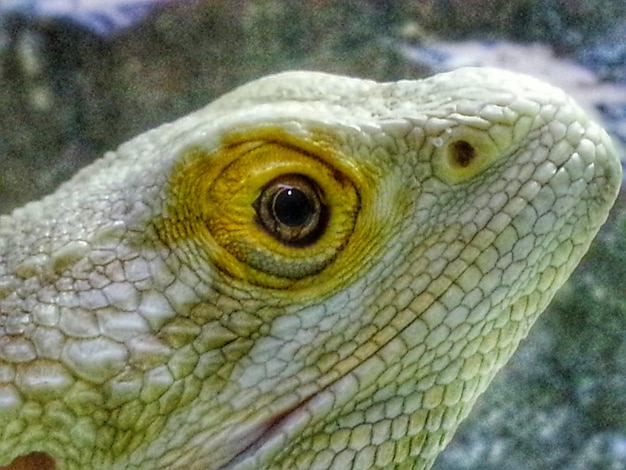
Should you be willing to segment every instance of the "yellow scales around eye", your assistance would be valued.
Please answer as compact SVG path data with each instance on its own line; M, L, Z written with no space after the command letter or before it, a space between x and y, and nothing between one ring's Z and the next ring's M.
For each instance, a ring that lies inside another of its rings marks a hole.
M199 154L191 156L189 165L184 165L176 176L172 191L179 191L175 199L181 203L171 209L178 217L166 221L166 228L174 223L177 231L182 224L193 237L200 237L213 262L233 276L258 285L281 288L292 287L298 280L301 285L310 284L312 275L321 273L328 266L329 272L325 275L343 275L342 270L351 270L350 266L342 267L336 256L350 254L344 250L349 237L355 232L360 203L359 196L354 184L359 182L359 176L354 174L355 182L341 172L341 165L335 167L321 159L323 154L308 154L306 150L270 140L231 144L210 156ZM267 187L278 178L292 176L307 178L324 198L323 205L328 214L319 215L325 218L323 232L315 236L315 243L289 243L263 225L259 218L259 201ZM267 139L274 139L273 134L268 134ZM345 164L345 171L352 170Z
M492 69L464 69L419 81L380 83L309 72L280 73L245 85L196 113L137 137L82 172L50 196L0 218L0 466L45 454L62 469L310 469L429 468L480 395L580 260L605 219L620 186L621 167L607 134L561 91L527 77Z

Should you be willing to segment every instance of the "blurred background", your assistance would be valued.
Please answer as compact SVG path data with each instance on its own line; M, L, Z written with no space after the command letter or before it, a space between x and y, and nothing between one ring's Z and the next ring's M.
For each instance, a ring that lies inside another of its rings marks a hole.
M0 0L0 214L48 193L83 166L138 133L197 109L232 88L265 74L291 69L319 70L381 80L421 77L466 65L498 66L532 74L566 89L605 125L619 146L626 146L626 3L622 0L359 0L107 0ZM434 467L439 470L626 469L626 201L623 191L609 220L585 260L479 403Z

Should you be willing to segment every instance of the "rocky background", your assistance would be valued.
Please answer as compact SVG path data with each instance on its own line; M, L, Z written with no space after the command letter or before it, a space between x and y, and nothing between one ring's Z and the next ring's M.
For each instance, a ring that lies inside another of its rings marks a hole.
M430 0L418 1L296 0L172 0L161 4L140 20L126 16L127 29L114 30L121 17L104 17L78 10L59 18L38 13L28 1L0 0L0 214L49 192L104 151L153 126L186 114L238 85L268 73L297 68L320 70L383 80L419 77L465 64L496 65L534 73L570 91L600 118L618 141L626 145L626 3L621 0ZM626 197L623 192L609 221L585 260L479 403L437 463L437 470L626 469Z

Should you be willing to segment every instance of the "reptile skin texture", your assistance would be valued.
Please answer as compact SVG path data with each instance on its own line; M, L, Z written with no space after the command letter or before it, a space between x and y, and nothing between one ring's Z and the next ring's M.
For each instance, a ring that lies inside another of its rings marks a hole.
M528 77L494 69L467 68L421 80L382 83L311 72L290 72L266 77L243 86L198 111L132 139L82 171L51 195L0 217L0 464L12 468L105 469L428 469L465 416L579 262L607 216L621 184L621 167L609 138L564 92Z

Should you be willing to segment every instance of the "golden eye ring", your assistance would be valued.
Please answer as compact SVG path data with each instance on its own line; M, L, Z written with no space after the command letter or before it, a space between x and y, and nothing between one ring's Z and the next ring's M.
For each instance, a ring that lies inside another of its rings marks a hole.
M377 209L368 193L361 199L361 190L374 184L363 170L369 167L356 165L349 155L337 154L332 147L312 145L288 136L278 140L274 134L271 140L257 139L230 142L211 152L191 148L171 177L169 189L171 202L167 210L168 216L158 224L160 236L168 245L185 244L189 248L185 252L198 269L229 283L243 282L272 289L272 296L285 289L297 290L302 294L337 287L336 279L349 282L356 273L355 261L373 255L373 238L380 238L380 230L366 220L378 220L378 217L360 217L361 212Z

